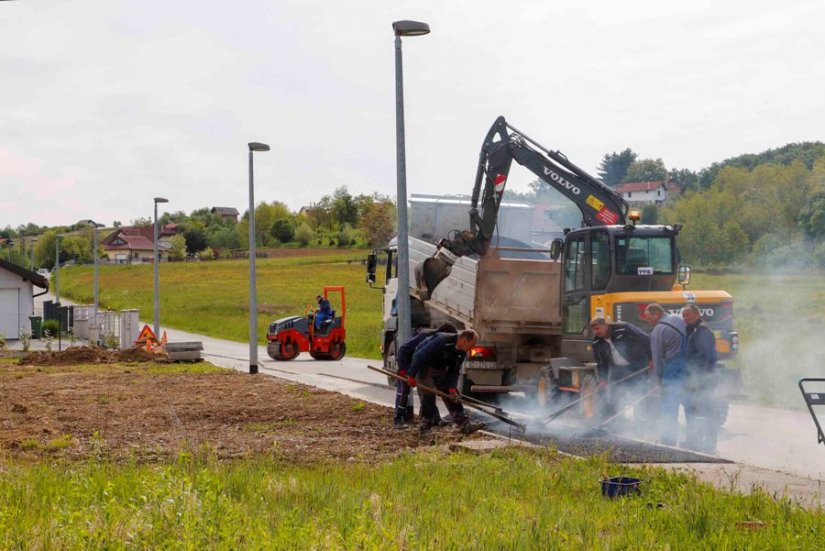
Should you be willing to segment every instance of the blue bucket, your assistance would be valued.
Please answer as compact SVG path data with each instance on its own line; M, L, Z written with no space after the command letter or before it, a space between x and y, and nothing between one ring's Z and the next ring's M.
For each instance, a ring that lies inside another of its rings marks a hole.
M633 494L640 494L641 491L639 487L642 481L641 479L629 477L614 477L601 479L601 488L603 496L611 498Z

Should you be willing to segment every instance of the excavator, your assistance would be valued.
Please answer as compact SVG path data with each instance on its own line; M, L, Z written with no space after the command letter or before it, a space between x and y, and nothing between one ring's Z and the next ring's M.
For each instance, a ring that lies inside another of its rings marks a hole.
M461 390L464 394L523 392L543 406L552 406L563 393L587 394L598 382L593 363L591 319L597 316L614 321L629 322L646 331L652 330L642 315L646 306L655 301L674 314L687 302L696 302L715 335L719 360L733 359L738 347L738 334L733 329L733 298L725 291L688 291L690 267L681 265L676 241L682 225L644 225L619 194L571 162L562 152L549 150L499 117L489 130L482 145L469 210L469 228L451 231L433 245L411 235L409 242L413 330L448 322L477 330L481 340L464 363ZM526 248L502 246L495 238L497 219L513 160L528 169L576 205L581 213L581 226L552 241L546 255L537 260L534 254L518 257ZM393 304L385 298L385 329L381 337L386 367L394 365L395 329ZM385 293L394 295L398 279L393 278L393 247L389 248ZM375 255L371 255L366 279L375 282ZM595 413L595 405L585 401L582 406L588 416Z

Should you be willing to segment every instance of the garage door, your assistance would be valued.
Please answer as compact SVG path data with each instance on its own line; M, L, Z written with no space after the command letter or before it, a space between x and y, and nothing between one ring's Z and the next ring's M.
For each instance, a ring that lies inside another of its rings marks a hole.
M19 339L19 292L19 288L5 289L0 288L0 332L3 332L8 339Z

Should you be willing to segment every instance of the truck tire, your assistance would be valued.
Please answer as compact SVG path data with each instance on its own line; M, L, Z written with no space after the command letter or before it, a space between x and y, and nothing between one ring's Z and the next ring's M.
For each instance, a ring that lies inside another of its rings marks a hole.
M383 368L394 373L397 373L396 350L396 343L394 337L390 342L385 351L383 359ZM396 387L396 379L395 379L387 375L387 385L391 387Z
M536 381L536 390L528 395L535 404L542 409L547 409L552 407L557 404L560 392L556 383L553 377L552 369L548 366L541 371Z

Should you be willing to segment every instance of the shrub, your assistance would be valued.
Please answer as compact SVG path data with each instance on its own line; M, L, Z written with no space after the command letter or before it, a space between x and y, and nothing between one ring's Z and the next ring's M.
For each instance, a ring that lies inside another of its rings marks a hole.
M295 230L294 235L294 239L299 242L302 246L306 246L310 244L315 236L315 233L309 225L305 222L302 222Z
M50 319L44 321L42 326L44 333L48 331L50 336L55 337L58 333L60 329L60 322L56 319Z
M204 261L211 260L215 260L215 252L209 247L207 247L203 250L198 252L197 255L198 259Z
M281 243L287 243L293 240L295 231L290 221L285 218L279 218L274 220L270 229L270 235L276 239Z

